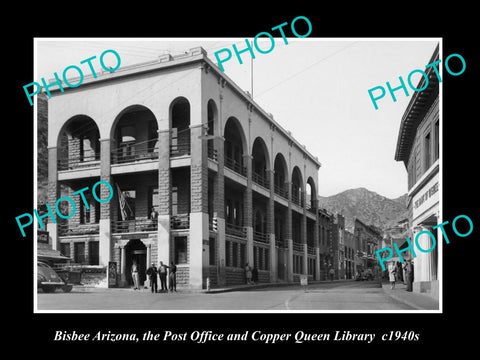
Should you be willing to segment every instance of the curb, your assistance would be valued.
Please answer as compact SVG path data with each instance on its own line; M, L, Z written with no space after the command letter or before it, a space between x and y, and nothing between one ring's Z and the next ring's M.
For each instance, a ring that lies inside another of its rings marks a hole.
M212 294L228 292L241 291L246 291L259 289L279 287L298 286L300 287L302 285L298 282L281 282L277 283L263 283L255 285L241 285L233 287L219 288L215 288L208 290L204 289L199 291L206 294ZM352 281L354 280L347 280L341 279L343 280L337 280L329 281L331 280L314 281L310 282L307 286L309 285L313 285L325 283L335 283Z

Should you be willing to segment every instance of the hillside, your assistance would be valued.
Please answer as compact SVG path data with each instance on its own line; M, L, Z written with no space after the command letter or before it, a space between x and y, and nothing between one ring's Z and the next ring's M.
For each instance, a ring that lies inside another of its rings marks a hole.
M350 229L353 228L353 222L355 217L367 224L383 229L395 225L398 221L407 217L406 198L406 194L394 199L387 198L365 188L356 188L347 190L335 195L327 197L319 196L319 206L328 210L334 213L339 213L346 217L346 227Z

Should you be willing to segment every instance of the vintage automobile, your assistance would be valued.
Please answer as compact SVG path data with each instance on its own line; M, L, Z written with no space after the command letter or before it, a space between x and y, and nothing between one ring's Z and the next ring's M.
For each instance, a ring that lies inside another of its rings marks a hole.
M43 262L37 260L37 288L42 290L46 293L50 293L54 292L57 288L61 288L64 292L68 293L72 290L73 286L72 284L66 281L55 272L50 266Z

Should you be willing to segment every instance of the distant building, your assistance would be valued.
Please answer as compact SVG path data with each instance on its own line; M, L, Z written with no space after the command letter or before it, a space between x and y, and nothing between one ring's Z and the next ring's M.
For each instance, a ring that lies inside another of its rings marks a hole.
M439 179L440 154L439 117L439 88L438 79L433 68L429 67L426 71L429 83L427 88L423 91L414 93L401 120L396 149L395 160L404 162L408 175L408 218L412 245L415 247L415 236L425 230L430 231L438 238L439 232L431 228L439 223ZM426 292L438 298L438 245L433 250L427 253L415 250L416 258L410 250L401 254L403 258L414 258L414 277L413 290L417 292ZM430 249L432 245L432 238L426 233L419 236L418 243L422 249ZM438 45L428 63L432 63L440 58ZM425 84L425 79L423 76L416 88L423 88ZM404 242L402 248L406 248L408 244ZM437 241L437 245L442 242Z
M356 251L356 270L360 272L369 269L375 270L378 265L378 260L375 252L378 250L382 240L382 235L377 229L372 226L365 224L356 217L354 220L354 236Z
M318 209L318 228L319 240L320 262L320 280L327 280L329 271L333 267L335 271L335 250L337 246L338 237L334 228L335 224L335 217L333 213L331 213L325 209Z

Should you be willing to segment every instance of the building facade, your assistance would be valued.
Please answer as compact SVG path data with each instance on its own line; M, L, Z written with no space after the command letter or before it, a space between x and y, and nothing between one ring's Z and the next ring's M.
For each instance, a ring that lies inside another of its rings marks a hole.
M320 263L320 276L319 280L329 280L329 271L333 268L334 270L338 268L335 253L336 245L338 238L335 229L335 215L322 208L318 208L318 225L319 241ZM336 275L338 276L338 271L336 271Z
M433 241L427 233L420 234L423 230L433 233L439 240L440 232L431 228L439 223L440 206L439 201L440 192L439 186L440 148L439 105L439 84L435 71L430 68L426 70L429 83L425 90L414 93L402 118L396 147L395 160L404 162L408 175L408 212L410 237L415 255L410 250L406 250L409 245L405 242L402 247L406 252L401 254L404 259L408 258L413 259L414 267L414 276L413 291L429 293L438 299L438 248L442 242L437 240L437 245L431 252L425 253L416 248L415 239L418 234L418 244L423 249L430 249ZM439 50L438 45L431 58L430 63L439 59ZM424 87L426 82L423 76L417 88Z
M247 262L259 270L259 281L295 281L302 274L308 274L311 279L320 279L321 265L317 195L319 162L247 94L216 67L202 48L195 48L180 56L165 55L152 62L122 67L113 72L98 73L96 78L86 76L81 86L60 92L58 85L49 84L50 97L48 107L48 201L51 207L62 195L74 199L76 211L73 217L54 222L49 218L47 227L52 239L52 246L77 261L115 267L117 276L108 283L124 286L131 284L130 268L135 261L140 267L141 281L145 280L145 269L151 263L177 264L177 281L179 286L198 289L206 287L207 277L213 286L244 283L244 267ZM90 190L99 180L111 184L113 195L105 185L97 186L97 194L102 200L112 195L109 202L97 202ZM72 213L72 204L62 201L63 213Z
M376 256L376 252L379 248L382 241L382 235L378 230L371 226L364 223L357 218L354 218L354 230L353 235L355 240L356 252L356 271L360 272L371 269L375 275L379 269L378 260Z

